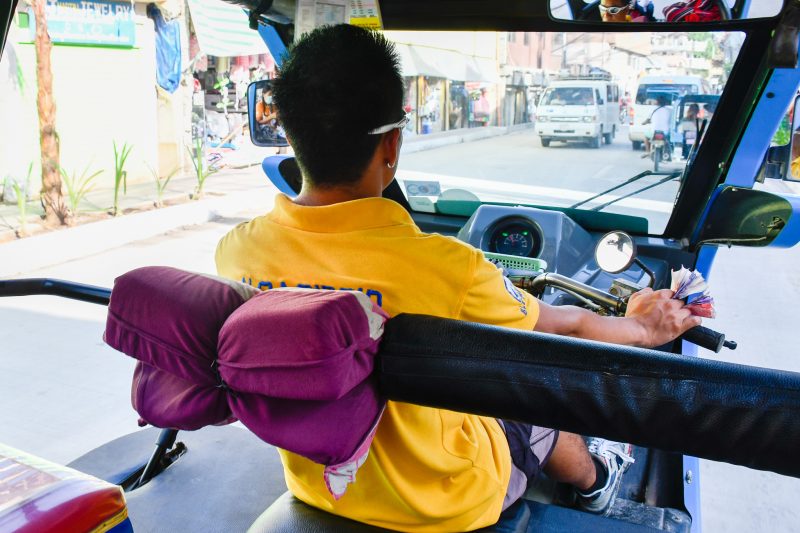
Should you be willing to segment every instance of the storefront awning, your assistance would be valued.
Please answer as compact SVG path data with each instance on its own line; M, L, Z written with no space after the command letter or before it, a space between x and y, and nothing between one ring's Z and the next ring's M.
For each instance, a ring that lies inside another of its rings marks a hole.
M497 83L499 79L497 71L497 64L495 60L483 57L471 56L467 62L466 69L467 69L465 81L471 81L493 83Z
M222 57L230 57L263 54L268 53L268 49L257 32L250 29L247 16L241 8L226 3L219 0L188 0L191 19L198 39L201 51L207 55Z
M443 78L459 81L495 83L499 81L496 64L494 59L463 54L456 51L423 46L399 43L395 45L402 64L402 72L404 76L415 76L419 75Z

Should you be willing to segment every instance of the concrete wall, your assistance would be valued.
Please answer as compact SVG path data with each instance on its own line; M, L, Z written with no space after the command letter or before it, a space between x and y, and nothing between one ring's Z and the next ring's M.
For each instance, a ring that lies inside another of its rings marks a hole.
M141 181L153 179L146 165L156 168L158 160L157 109L154 29L151 19L136 14L136 49L54 45L52 51L53 88L57 111L56 125L61 144L61 165L69 172L81 172L88 164L92 170L105 170L97 179L97 187L112 187L114 163L112 142L133 144L127 167L130 181ZM36 168L32 181L38 183L40 174L38 168L39 155L35 48L27 29L19 28L15 19L7 48L14 48L0 63L0 120L4 121L0 134L0 183L6 175L22 177L30 162L34 160ZM19 86L13 63L17 63L25 84Z

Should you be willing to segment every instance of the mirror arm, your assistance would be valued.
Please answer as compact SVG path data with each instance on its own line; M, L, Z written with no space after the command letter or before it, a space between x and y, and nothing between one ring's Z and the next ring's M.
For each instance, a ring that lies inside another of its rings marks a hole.
M253 8L250 12L249 17L249 25L251 30L258 30L258 25L262 15L266 13L271 7L273 3L273 0L262 0L257 7Z
M787 6L776 29L769 48L768 54L767 63L770 68L788 68L792 69L797 66L798 58L798 35L800 32L800 0L792 0Z
M633 262L637 265L647 274L649 278L648 287L654 288L656 281L656 277L654 271L648 267L638 258L634 258Z

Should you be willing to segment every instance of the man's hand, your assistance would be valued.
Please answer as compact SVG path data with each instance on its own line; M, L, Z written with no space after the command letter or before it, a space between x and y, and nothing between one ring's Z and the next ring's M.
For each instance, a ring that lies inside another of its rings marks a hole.
M633 294L629 300L625 316L639 324L641 328L641 346L654 347L662 345L675 339L689 329L701 324L701 317L693 316L682 300L672 299L673 291L666 289L654 291L648 287Z

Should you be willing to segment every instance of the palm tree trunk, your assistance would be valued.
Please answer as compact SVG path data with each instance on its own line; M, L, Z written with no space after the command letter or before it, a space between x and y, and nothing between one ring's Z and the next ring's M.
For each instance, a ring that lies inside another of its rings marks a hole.
M35 43L37 66L37 103L40 131L40 140L42 179L41 200L45 213L45 224L52 226L65 224L68 214L61 190L62 184L60 174L60 154L59 141L56 129L56 109L52 86L51 54L52 44L47 29L47 23L45 10L46 0L32 0L36 26Z

